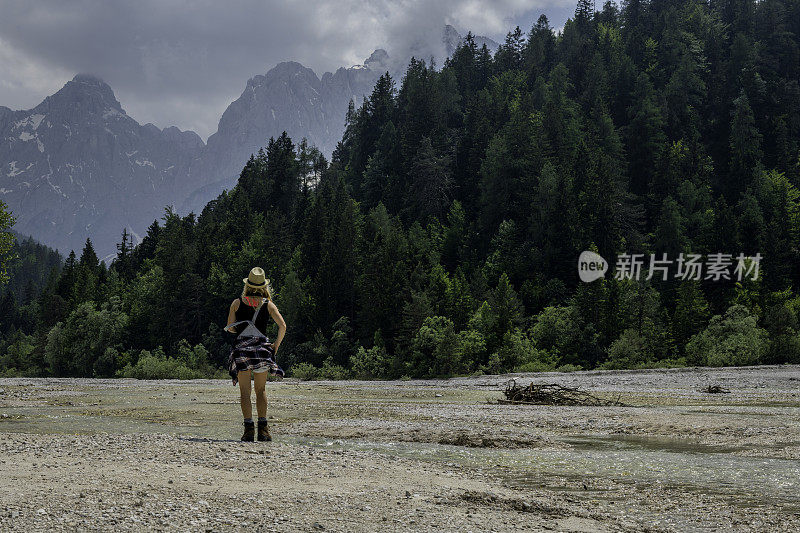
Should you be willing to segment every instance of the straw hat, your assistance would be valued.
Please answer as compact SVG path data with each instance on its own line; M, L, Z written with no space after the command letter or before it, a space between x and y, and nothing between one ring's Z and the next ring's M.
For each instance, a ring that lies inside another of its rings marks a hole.
M258 267L255 267L251 269L247 278L242 278L245 285L249 287L259 289L263 289L267 287L269 280L265 278L265 274L262 268Z

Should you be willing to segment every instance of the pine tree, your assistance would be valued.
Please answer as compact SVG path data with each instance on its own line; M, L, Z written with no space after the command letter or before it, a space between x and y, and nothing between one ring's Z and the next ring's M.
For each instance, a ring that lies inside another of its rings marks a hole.
M478 50L472 32L468 32L462 43L461 42L446 63L446 68L454 73L458 84L458 93L464 98L470 98L479 87L479 80L476 74L476 65Z
M286 215L294 214L301 187L301 173L296 158L294 146L285 130L277 140L270 139L266 151L265 177L271 183L272 187L261 185L262 191L257 197L259 203L252 204L254 211L264 210L268 207L274 206Z
M358 255L357 250L362 229L362 223L356 202L349 196L343 179L337 178L331 185L328 191L329 197L324 199L322 205L323 222L318 263L310 265L312 276L312 297L317 303L315 323L322 331L329 331L334 322L341 316L353 316L355 309L354 283L357 276Z
M583 30L587 30L594 16L594 4L592 0L578 0L575 12L575 19L579 26Z
M114 259L113 266L123 279L129 279L132 277L131 258L133 246L126 226L123 230L121 237L121 242L116 245L118 252L116 258Z
M523 52L525 45L525 36L518 25L513 32L509 32L506 36L505 42L499 49L495 55L496 68L502 71L506 71L516 69L521 69L523 65Z
M2 293L2 298L0 298L0 335L4 335L8 333L12 326L16 327L18 320L18 308L16 299L10 290L7 290Z
M546 16L543 13L532 28L529 34L528 39L522 52L522 61L524 68L529 74L528 81L529 87L533 87L535 80L546 75L552 67L555 57L555 37Z
M155 256L155 251L161 228L158 221L154 220L150 225L142 241L132 252L132 269L137 270L146 259L151 259Z
M492 309L496 317L496 327L495 334L498 341L502 340L506 332L511 331L514 327L519 326L523 316L523 307L506 273L502 273L495 288L492 292L488 302Z
M56 293L61 296L65 300L71 300L73 291L73 287L75 283L77 264L76 255L74 251L71 251L66 260L60 277L57 284Z
M76 305L85 302L94 300L98 298L102 280L100 279L101 267L91 241L88 237L82 251L80 259L75 269L75 276L71 296L72 302Z
M684 242L685 244L683 222L679 207L676 201L671 197L667 197L662 204L661 212L657 228L656 229L654 243L654 250L658 255L666 253L670 257L675 257L684 250Z
M686 280L680 283L678 287L676 304L672 319L672 329L674 338L679 350L682 352L686 344L692 336L704 329L710 317L708 305L700 289L698 282Z
M480 49L476 60L477 86L478 89L484 88L488 84L494 65L492 56L485 42Z
M401 148L403 160L403 165L408 177L409 170L424 137L430 137L432 132L438 121L435 93L435 82L436 72L424 62L412 58L397 96L399 126L398 131L401 141Z
M550 73L550 77L547 87L542 119L547 137L547 145L554 158L554 163L568 165L572 165L580 138L580 122L578 118L579 108L569 96L574 87L569 77L570 72L563 63L558 63Z
M403 295L407 293L410 273L408 262L409 255L408 244L401 222L389 214L383 205L379 204L367 214L363 230L363 249L359 250L363 260L355 288L357 296L358 312L357 330L362 343L368 343L376 331L381 331L384 338L393 341L398 331L397 311Z
M755 125L755 119L746 94L742 90L739 97L733 102L734 107L731 125L729 145L730 149L730 179L724 186L729 199L734 199L749 186L758 167L762 156L761 147L761 141L762 137Z
M573 225L577 218L572 176L569 172L560 171L548 161L542 169L530 219L529 233L532 244L539 252L541 268L546 277L566 280L567 273L572 273L574 259L580 251Z
M382 202L393 213L398 212L407 193L404 189L398 173L401 162L398 134L393 122L389 121L383 126L374 151L368 160L363 176L362 187L362 202L365 208L372 208Z
M15 219L8 209L7 205L2 201L0 201L0 286L4 285L8 280L6 269L7 262L11 259L10 255L15 239L9 230L14 226Z
M453 184L449 168L450 160L449 156L437 154L432 145L430 138L424 137L411 164L412 177L410 195L413 203L409 205L413 210L413 216L425 221L428 217L437 217L442 218L444 211L449 205L451 201Z
M99 267L99 261L90 238L87 238L78 265L86 267L92 272L96 272Z
M23 295L23 305L27 305L31 303L35 300L36 296L36 288L33 279L29 278L26 283Z
M626 131L627 145L628 149L630 189L634 194L645 195L649 184L653 182L655 170L666 141L666 137L663 131L664 125L663 119L655 98L654 90L649 78L645 73L641 73L637 79L634 94L634 104L628 111L630 122Z

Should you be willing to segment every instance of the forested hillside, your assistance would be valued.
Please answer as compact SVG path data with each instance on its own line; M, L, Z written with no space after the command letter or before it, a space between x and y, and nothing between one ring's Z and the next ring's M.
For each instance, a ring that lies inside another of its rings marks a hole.
M40 243L31 237L27 237L17 234L12 234L13 244L9 251L9 260L6 266L9 282L0 291L12 294L16 301L26 304L38 295L51 277L58 277L64 258L55 250Z
M79 255L72 254L39 297L21 304L34 321L0 342L0 363L6 372L61 375L206 376L227 357L228 343L220 329L250 267L262 265L277 291L276 302L289 327L278 362L300 376L403 377L576 368L746 364L800 362L798 326L800 271L800 157L800 0L629 1L620 8L608 2L595 14L587 0L580 0L573 20L557 35L543 15L527 34L516 28L494 56L469 38L440 69L413 59L401 81L381 76L368 100L349 110L345 133L329 163L318 152L283 135L269 143L245 165L236 187L208 204L199 216L165 213L135 249L123 234L117 258L106 270L88 243ZM613 264L618 254L761 254L759 280L662 278L578 280L576 264L581 250L594 250Z

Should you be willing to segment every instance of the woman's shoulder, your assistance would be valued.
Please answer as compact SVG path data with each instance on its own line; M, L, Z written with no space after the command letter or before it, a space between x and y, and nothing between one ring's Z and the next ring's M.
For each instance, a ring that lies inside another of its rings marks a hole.
M232 309L237 310L239 306L241 301L240 298L237 298L232 301L231 306Z

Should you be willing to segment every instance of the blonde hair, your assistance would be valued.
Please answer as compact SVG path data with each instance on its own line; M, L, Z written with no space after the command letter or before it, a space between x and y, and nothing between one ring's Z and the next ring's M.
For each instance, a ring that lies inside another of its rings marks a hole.
M270 283L268 278L264 287L254 287L244 284L241 296L243 298L246 296L255 296L266 297L270 301L272 301L273 290Z

